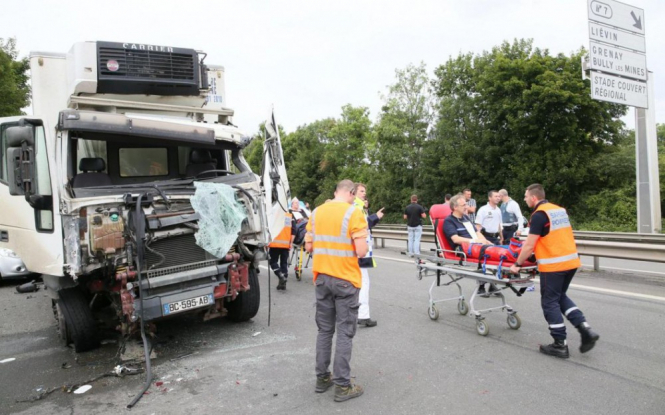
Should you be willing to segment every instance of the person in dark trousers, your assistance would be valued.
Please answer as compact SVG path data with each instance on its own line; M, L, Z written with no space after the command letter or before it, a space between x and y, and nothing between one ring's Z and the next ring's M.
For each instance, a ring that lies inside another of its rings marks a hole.
M585 353L591 350L599 339L599 335L592 330L587 322L583 313L567 295L567 291L574 276L581 263L577 252L573 233L569 218L565 209L549 202L545 198L545 192L541 184L532 184L526 190L524 200L533 211L531 217L529 234L520 254L510 271L517 274L522 265L535 251L540 277L541 304L545 318L549 325L550 333L554 340L553 344L540 346L540 351L545 354L561 358L569 358L569 353L564 316L577 328L581 336L580 352Z
M411 204L406 207L403 217L407 221L408 239L407 247L409 255L420 254L420 242L422 234L422 218L426 218L426 211L422 206L417 203L418 201L417 195L411 195Z
M342 180L336 186L335 199L316 208L310 217L305 238L305 249L313 254L313 270L316 300L316 312L315 317L318 330L316 345L316 381L315 392L320 393L326 392L334 383L335 387L334 399L337 403L363 395L364 389L351 381L350 364L352 349L352 341L357 329L359 301L359 292L362 285L362 277L358 261L368 253L367 238L368 226L363 212L353 205L355 184L349 180ZM329 367L331 361L333 337L337 331L335 354L332 374Z
M286 283L288 276L288 256L294 240L296 232L296 222L293 217L293 213L286 213L284 226L277 237L270 242L269 247L269 265L278 278L277 290L286 290Z

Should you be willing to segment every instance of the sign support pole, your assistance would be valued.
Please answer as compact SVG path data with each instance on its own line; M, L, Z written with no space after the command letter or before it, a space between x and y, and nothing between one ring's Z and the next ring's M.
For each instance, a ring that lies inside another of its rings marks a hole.
M662 230L660 191L658 158L657 135L655 117L654 81L653 72L649 71L647 83L648 99L648 109L635 108L636 169L637 177L637 215L638 227L637 232L644 233L656 233Z

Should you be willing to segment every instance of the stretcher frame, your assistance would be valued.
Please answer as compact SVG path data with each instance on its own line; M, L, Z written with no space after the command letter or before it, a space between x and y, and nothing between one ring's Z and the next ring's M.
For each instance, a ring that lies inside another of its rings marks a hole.
M529 288L534 286L533 280L536 274L536 265L521 268L519 276L515 277L504 270L509 268L510 263L503 266L488 264L484 266L485 272L478 267L480 262L468 261L465 252L437 248L434 255L413 254L418 273L416 277L420 280L431 275L436 276L429 289L429 299L428 314L431 320L437 320L440 314L435 304L450 301L458 301L458 312L462 315L466 315L471 312L470 316L475 317L477 333L482 336L489 335L489 326L483 314L498 311L507 311L507 323L510 328L516 330L520 328L521 322L516 310L506 302L506 298L502 291L509 288L519 297ZM485 295L486 298L495 296L500 298L501 302L500 306L477 309L475 303L480 285L487 283L495 284L500 290L494 293ZM449 286L454 283L458 289L459 295L453 297L434 299L433 291L435 286ZM461 286L457 282L463 278L471 278L477 283L467 305ZM441 278L446 275L450 278L449 282L442 284ZM445 258L446 253L455 255L457 259Z
M302 277L302 273L303 269L308 268L310 260L312 259L312 254L305 251L305 242L299 245L294 244L293 249L289 257L288 266L289 268L293 264L295 259L295 264L294 268L296 280L301 281ZM306 256L307 259L304 266L303 268L303 260Z

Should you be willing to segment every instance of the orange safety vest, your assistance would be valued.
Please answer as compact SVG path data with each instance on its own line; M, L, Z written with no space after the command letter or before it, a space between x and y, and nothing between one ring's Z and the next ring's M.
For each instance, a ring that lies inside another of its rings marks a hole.
M314 282L320 273L348 281L357 288L361 288L362 282L362 277L353 243L352 230L356 229L356 237L367 237L367 223L363 213L353 205L342 202L332 201L318 207L311 215L307 227L312 237L313 251L313 266Z
M288 249L290 248L292 232L292 225L293 215L290 213L285 213L285 223L284 227L274 240L269 244L269 248L284 248Z
M550 229L547 235L538 239L535 248L535 254L540 272L554 272L565 271L578 268L582 265L577 251L573 233L569 218L565 209L552 203L543 203L536 208L535 212L541 211L548 215L550 223Z

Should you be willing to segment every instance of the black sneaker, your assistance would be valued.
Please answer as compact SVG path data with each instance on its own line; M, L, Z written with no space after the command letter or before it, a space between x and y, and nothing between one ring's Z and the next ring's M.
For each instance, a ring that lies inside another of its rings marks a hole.
M581 344L579 349L581 353L585 353L591 350L595 346L595 342L599 340L599 335L591 330L590 326L586 323L583 323L577 328L581 335Z
M367 319L358 319L358 323L359 325L363 325L367 327L373 327L378 325L377 321L369 318Z
M482 286L481 284L478 290L477 295L481 296L482 297L487 297L488 295L485 289L484 283Z
M326 392L333 384L332 377L331 373L327 375L322 377L317 376L317 378L315 390L316 393L322 393Z
M353 398L361 396L365 390L361 386L351 383L346 386L335 385L335 392L334 401L338 402L342 402Z
M552 344L548 345L540 345L540 352L548 355L560 358L569 358L569 350L565 340L555 340Z

